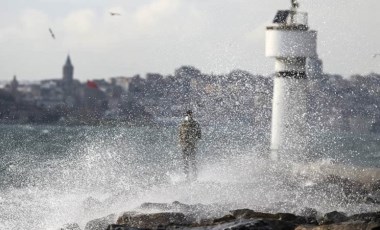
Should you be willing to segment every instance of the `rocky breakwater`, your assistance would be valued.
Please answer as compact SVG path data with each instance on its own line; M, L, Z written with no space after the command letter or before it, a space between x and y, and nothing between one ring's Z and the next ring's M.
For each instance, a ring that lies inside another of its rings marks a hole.
M164 206L169 207L182 206L180 207L187 209L182 212L167 212L167 211L151 213L131 212L126 212L120 215L113 224L113 218L108 217L89 222L84 230L110 230L165 229L192 229L196 230L237 229L251 229L268 230L272 229L291 230L328 230L355 229L371 230L380 229L380 212L365 213L348 216L344 213L335 211L320 215L313 209L303 209L303 215L296 215L289 213L272 213L258 212L248 209L243 209L233 210L220 217L208 218L203 218L198 211L203 209L204 205L188 205L175 202L171 204L151 203L146 203L141 206L149 206L157 210ZM191 213L186 212L193 209L195 212ZM109 224L106 226L107 219Z
M322 213L315 209L298 207L290 211L294 213L287 213L282 210L275 207L271 209L260 207L254 207L255 210L247 209L239 209L228 211L230 206L215 204L208 205L200 204L187 205L176 201L172 203L144 203L134 210L118 214L112 214L105 217L93 220L87 223L84 230L107 230L146 229L194 229L198 230L209 229L272 229L320 230L361 229L365 230L376 229L380 230L380 181L373 181L370 183L364 183L334 176L329 176L312 186L312 192L323 191L326 186L334 185L336 196L344 203L349 203L359 206L363 204L369 204L375 208L368 212L347 214L343 212L334 211L326 213ZM81 230L77 224L68 224L60 230ZM279 202L278 208L284 202Z

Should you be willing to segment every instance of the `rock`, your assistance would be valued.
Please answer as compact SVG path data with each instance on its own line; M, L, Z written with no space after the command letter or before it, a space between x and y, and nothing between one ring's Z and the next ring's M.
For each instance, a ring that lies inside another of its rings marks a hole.
M170 204L164 203L154 203L146 202L148 203L144 203L140 205L139 209L146 210L153 210L166 211L170 211L172 207Z
M230 222L236 220L236 217L230 214L224 216L223 217L214 219L213 222L214 223L221 223Z
M374 222L380 222L380 211L378 212L362 213L353 215L349 217L348 216L349 220L356 221Z
M120 215L117 219L116 223L118 224L122 224L129 223L132 217L137 215L141 214L141 213L133 211L128 211L130 212L124 212L121 216Z
M230 211L231 215L237 219L263 219L267 220L268 219L272 219L284 221L289 222L296 224L303 224L311 222L312 221L308 221L305 217L301 216L297 216L293 214L289 213L275 213L277 214L268 213L256 212L252 210L248 209L238 209L240 210L236 210Z
M178 201L174 201L171 206L171 208L176 210L178 211L185 212L190 211L190 210L195 208L195 205L189 205L182 203Z
M252 219L256 218L256 219L260 218L267 219L278 219L279 217L278 215L270 213L255 212L255 211L248 209L236 209L238 210L234 210L230 211L231 215L238 219L242 218L245 219Z
M217 226L211 229L216 229L237 230L247 230L251 229L256 230L292 230L296 227L294 224L283 221L266 219L268 220L247 220L237 221L233 223L229 223L225 225L221 225Z
M298 219L299 218L295 215L290 213L278 213L277 212L276 217L277 215L279 220L288 221L294 221Z
M85 230L103 230L107 228L108 226L109 225L115 223L116 217L116 215L114 214L112 214L105 217L89 221L86 225L85 228Z
M202 219L198 221L198 222L191 225L193 227L206 226L210 226L214 224L215 224L214 221L214 219L210 219L210 218L208 219Z
M349 222L344 222L336 224L323 225L319 226L303 225L297 227L295 230L376 230L380 229L380 224L378 223L373 222L367 223L363 221L347 221Z
M277 213L276 215L278 216L278 220L280 220L292 223L297 225L306 224L316 224L317 222L315 218L310 218L303 216L299 216L289 213Z
M91 221L87 224L85 230L105 230L103 229L114 230L163 229L170 230L180 229L187 230L197 230L242 229L257 229L261 230L278 229L288 230L297 228L298 230L307 229L323 230L358 229L375 229L380 230L380 212L364 213L354 215L347 217L345 213L335 211L324 214L317 222L317 210L309 208L305 208L296 213L302 215L297 215L290 213L271 213L259 212L249 209L239 209L230 211L229 214L222 216L226 209L218 209L220 212L209 215L198 215L199 213L206 212L211 206L193 205L188 205L176 201L170 204L160 203L143 203L138 210L170 210L168 211L153 213L143 213L134 211L130 212L126 212L119 216L115 223L115 215L111 215L106 217Z
M184 204L180 202L176 201L174 201L171 205L171 211L174 212L179 212L183 213L187 215L198 216L207 216L207 210L208 210L207 206L200 204L190 205Z
M319 225L323 225L337 223L343 222L348 220L348 218L345 213L334 211L332 212L327 213L319 220L318 221Z
M380 228L380 222L374 222L372 221L367 224L367 229L370 230L379 230Z
M118 219L117 224L124 225L135 228L146 228L155 229L159 226L163 226L165 227L171 225L185 226L189 226L193 221L188 219L183 213L167 212L163 213L138 214L125 213L120 217Z
M62 228L59 228L59 230L81 230L78 224L76 223L67 223L69 224L65 224Z
M104 230L144 230L142 229L127 227L129 226L125 225L112 224L108 226L107 229Z
M189 217L189 218L196 219L199 221L202 219L206 219L212 216L219 216L225 213L225 210L219 206L214 204L212 205L195 204L189 205L182 203L178 201L174 201L174 202L170 204L162 203L144 203L138 208L136 210L142 213L161 212L173 212L182 213Z
M145 211L152 211L152 210L164 212L174 212L189 213L206 212L207 210L207 206L205 205L200 204L190 205L185 204L178 201L174 201L174 202L170 204L164 203L143 203L138 209L138 210Z
M306 224L310 224L317 225L318 224L317 219L318 213L316 209L306 207L302 209L301 209L297 214L305 219L306 223Z
M310 217L317 218L317 214L318 214L317 210L313 208L305 207L306 208L302 208L299 212L296 213L299 214L301 216Z

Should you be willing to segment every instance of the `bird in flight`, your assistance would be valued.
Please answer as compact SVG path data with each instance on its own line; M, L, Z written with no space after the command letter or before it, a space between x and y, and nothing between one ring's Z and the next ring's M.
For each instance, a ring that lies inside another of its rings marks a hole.
M380 56L380 53L377 53L373 55L373 58L377 58L375 57Z
M110 12L110 15L113 16L120 16L122 14L114 12Z
M49 30L49 31L53 39L55 39L55 36L52 30L51 29L50 27Z

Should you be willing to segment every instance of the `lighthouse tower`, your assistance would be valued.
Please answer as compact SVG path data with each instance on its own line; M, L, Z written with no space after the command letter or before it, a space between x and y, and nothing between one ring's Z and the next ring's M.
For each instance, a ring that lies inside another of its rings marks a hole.
M273 25L266 27L266 56L275 58L275 72L272 108L271 147L271 157L275 159L284 157L289 158L290 153L294 156L300 156L306 151L308 142L307 115L307 87L308 81L306 71L306 62L308 58L317 58L316 45L316 31L309 30L307 19L307 13L298 11L298 4L297 0L291 0L291 6L290 10L282 10L278 11L273 21Z

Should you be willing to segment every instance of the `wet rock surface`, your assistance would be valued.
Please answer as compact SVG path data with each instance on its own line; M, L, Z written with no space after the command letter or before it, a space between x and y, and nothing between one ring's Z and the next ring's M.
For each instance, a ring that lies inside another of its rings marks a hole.
M343 212L336 211L325 213L320 213L315 209L307 207L299 209L295 203L294 207L285 203L280 202L274 205L279 208L275 211L259 207L255 210L249 209L238 209L227 211L226 206L197 204L189 205L176 201L172 203L144 203L132 211L116 215L112 215L91 221L86 225L85 230L103 230L107 229L111 230L140 229L190 229L194 230L213 229L234 229L238 230L249 229L281 229L285 230L289 229L306 230L332 230L351 229L380 230L380 204L379 211L349 215ZM334 195L341 197L343 202L349 202L352 204L365 204L377 205L380 200L380 180L374 180L370 183L363 183L335 176L328 176L325 179L314 184L312 189L326 188L326 184L333 186L337 192ZM294 213L286 213L286 209L281 207L293 207ZM92 206L98 206L100 205L90 199Z
M326 213L322 218L318 220L319 225L323 225L336 223L340 223L345 221L349 219L348 218L345 213L334 211L332 212Z
M103 230L107 228L110 224L112 224L116 222L115 219L118 217L114 214L112 214L105 217L96 219L91 221L87 223L84 229L85 230Z
M137 214L128 212L123 214L122 216L117 219L117 224L135 228L150 229L156 229L161 227L172 226L187 226L189 225L194 221L187 217L183 213L171 212L157 213L141 214Z
M221 216L203 218L192 211L206 210L206 205L199 205L201 206L183 204L179 202L174 202L170 204L156 203L144 203L137 209L140 211L125 212L118 216L116 221L114 214L106 217L91 221L87 224L85 230L117 230L158 229L169 229L214 230L218 229L239 230L251 229L266 230L274 229L287 230L295 229L298 230L327 230L356 229L371 230L380 229L380 212L362 213L349 216L344 213L336 211L331 212L318 216L316 210L307 207L303 210L305 215L297 215L289 213L273 213L259 212L249 209L241 209L233 210ZM142 213L141 210L149 210L161 211L150 213ZM172 208L178 208L174 212Z

